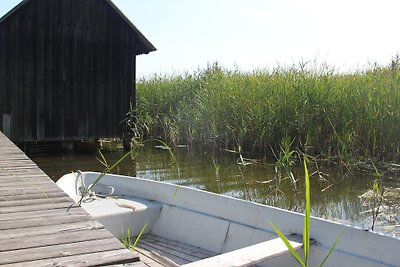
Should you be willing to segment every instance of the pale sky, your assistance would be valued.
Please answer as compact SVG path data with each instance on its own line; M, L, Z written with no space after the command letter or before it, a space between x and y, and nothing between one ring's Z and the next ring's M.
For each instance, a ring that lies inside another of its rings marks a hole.
M400 1L396 0L325 0L166 0L112 0L132 22L156 47L158 51L138 57L137 68L139 77L151 75L155 73L167 74L180 73L206 67L208 63L218 61L221 65L232 69L236 67L244 71L290 65L308 61L326 62L339 71L362 69L374 63L385 65L400 51ZM16 0L0 0L0 17L21 1Z

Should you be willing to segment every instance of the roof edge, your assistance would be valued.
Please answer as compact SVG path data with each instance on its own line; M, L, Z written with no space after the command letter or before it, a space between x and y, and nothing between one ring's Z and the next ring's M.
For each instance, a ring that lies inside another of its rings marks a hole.
M140 32L137 28L125 15L111 0L105 0L124 20L131 28L133 30L137 33L139 39L145 46L149 50L138 54L138 55L143 54L147 54L150 52L156 51L157 50L153 44Z
M9 11L3 16L0 19L0 23L1 23L5 20L15 12L21 7L26 4L29 0L24 0L21 2Z

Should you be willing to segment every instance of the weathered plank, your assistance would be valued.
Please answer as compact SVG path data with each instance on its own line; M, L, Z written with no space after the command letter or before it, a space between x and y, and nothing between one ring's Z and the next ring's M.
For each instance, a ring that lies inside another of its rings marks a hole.
M0 193L0 202L5 201L17 201L15 200L21 201L28 200L43 199L56 198L65 197L65 193L60 191L57 191L53 192L46 193L40 192L33 192L29 194L28 193L8 195L4 195Z
M172 246L169 246L155 242L150 242L146 240L141 240L140 242L140 246L149 250L154 251L165 257L170 258L177 258L182 259L178 261L181 262L191 262L199 260L201 258L191 255L189 251L185 249Z
M148 251L145 249L138 247L135 248L135 249L140 255L140 260L146 264L148 266L155 267L159 267L163 266L158 260L160 259L155 259L154 256L151 255L150 251Z
M175 262L168 258L157 253L158 252L151 251L150 254L153 258L153 259L157 259L163 266L170 267L180 267L181 265Z
M174 262L181 265L184 264L186 264L192 262L188 260L180 257L177 255L176 255L166 252L165 251L143 243L139 243L138 247L150 252L155 252L163 257L165 257ZM157 257L149 256L158 261Z
M87 213L86 211L80 208L74 207L73 208L67 209L61 209L43 210L39 212L35 211L26 211L3 214L0 217L0 221L10 220L14 219L15 220L24 220L30 218L42 218L46 220L47 220L48 217L62 217L68 215L68 216L79 215L86 215Z
M47 203L31 205L20 206L4 207L0 207L0 214L7 213L17 212L30 211L39 211L43 210L60 209L67 209L74 206L76 204L69 202L56 202L52 203L50 198Z
M146 264L142 261L138 261L140 262L135 262L123 264L113 264L113 267L146 267L151 266Z
M112 237L112 235L105 229L101 229L94 231L89 229L72 232L60 232L51 234L35 236L26 236L9 239L0 240L0 251L8 251L39 247L51 246L59 244L64 244L73 243L92 240L105 239Z
M26 180L26 179L37 180L46 180L46 177L41 173L32 173L28 174L24 174L24 175L23 179ZM5 171L5 169L0 167L0 169L2 172L0 173L0 177L5 181L9 180L13 178L13 176L19 177L19 175L16 175L8 171ZM22 179L21 176L20 178ZM36 166L35 168L37 168ZM14 178L15 180L15 177Z
M83 221L63 224L63 223L55 225L39 226L33 226L24 228L14 229L10 229L0 230L0 240L15 238L23 237L36 236L43 236L49 234L53 234L63 232L75 232L83 230L90 230L105 229L101 224L94 220L90 221Z
M200 259L203 258L211 257L216 255L216 253L197 247L192 246L181 242L167 239L158 236L152 235L147 235L141 239L150 242L160 244L160 245L168 247L176 248L186 252L186 253L190 255L195 256Z
M50 187L43 188L39 187L40 188L34 187L33 188L27 187L13 187L9 188L9 187L2 186L0 189L0 195L3 196L18 196L28 194L42 194L46 195L47 194L56 192L60 192L60 188Z
M176 266L182 264L186 264L191 262L196 261L209 257L215 256L216 254L212 252L180 242L167 239L158 236L150 235L142 236L136 248L136 249L141 255L141 260L150 266L159 266L159 264L166 266Z
M12 200L0 201L0 209L8 207L13 208L11 207L28 206L44 204L65 203L71 201L71 200L72 199L67 196L47 196L43 194L43 198L29 199L24 199Z
M121 249L121 243L113 237L109 237L111 238L106 239L83 241L74 243L60 244L53 244L52 246L36 247L31 248L0 252L0 265L4 264L33 261L39 259L49 259L75 255L88 254L95 252L108 251L116 250Z
M25 228L30 227L33 225L38 226L42 226L57 225L61 222L65 224L66 223L74 223L87 220L91 218L91 216L87 214L84 214L80 215L73 215L65 216L61 221L59 218L55 217L49 217L44 220L43 217L27 218L23 220L19 219L3 220L1 221L0 230L13 229Z
M125 249L118 249L118 250L95 252L87 254L74 255L70 256L67 255L62 257L49 259L41 259L33 261L13 263L4 265L2 266L13 267L30 266L34 267L39 266L45 267L64 266L84 267L89 266L99 266L119 264L128 263L138 261L138 257L136 253L129 252Z

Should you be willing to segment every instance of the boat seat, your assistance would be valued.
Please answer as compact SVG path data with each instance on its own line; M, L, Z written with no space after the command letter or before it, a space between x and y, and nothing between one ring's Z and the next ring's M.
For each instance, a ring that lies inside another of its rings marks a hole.
M116 237L119 238L129 230L132 236L137 236L144 226L146 225L145 233L150 232L157 220L161 212L162 204L158 202L139 198L120 196L110 196L103 198L98 197L86 199L82 204L82 205L90 214Z
M184 267L196 267L219 266L252 266L267 260L290 252L281 239L278 237L273 239L253 245L221 254L213 257L211 257L183 265L180 266ZM302 248L301 237L297 235L290 235L289 238L291 244L295 250Z

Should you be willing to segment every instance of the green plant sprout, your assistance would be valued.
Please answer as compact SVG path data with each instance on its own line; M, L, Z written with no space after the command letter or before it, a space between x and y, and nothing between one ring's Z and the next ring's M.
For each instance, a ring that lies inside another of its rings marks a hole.
M372 221L371 230L374 231L375 225L378 218L378 216L380 212L380 208L383 204L384 198L385 189L383 185L383 174L379 172L375 165L373 161L371 161L372 164L374 168L375 174L373 175L377 176L377 179L373 182L372 189L372 198L373 200L371 212L372 212Z
M293 157L297 154L295 150L291 150L292 145L293 145L294 140L293 138L290 142L290 138L286 135L285 136L281 141L280 150L279 156L276 155L272 147L271 148L273 154L276 159L275 167L275 171L280 172L283 168L290 179L292 185L293 191L297 191L296 179L295 178L291 170L290 166L293 165L294 160Z
M308 266L309 255L310 249L310 239L311 217L311 204L310 183L307 165L306 162L306 158L304 158L305 182L305 209L303 229L303 244L304 258L302 259L300 255L296 251L290 243L288 239L275 225L270 222L271 226L277 234L285 244L293 258L298 262L300 266L304 267ZM343 232L337 237L337 238L332 246L322 261L319 265L320 267L323 266L337 245Z
M135 239L133 243L131 236L130 226L127 227L126 234L123 230L121 236L121 241L124 246L131 251L134 251L137 245L147 226L147 222L142 228L138 235Z

